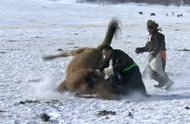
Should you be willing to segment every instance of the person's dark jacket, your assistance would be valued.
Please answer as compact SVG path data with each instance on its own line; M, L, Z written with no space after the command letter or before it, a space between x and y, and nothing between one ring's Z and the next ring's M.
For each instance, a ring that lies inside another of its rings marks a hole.
M152 35L150 39L151 40L147 42L145 46L146 47L137 48L138 53L145 52L154 52L152 53L156 54L163 50L166 50L165 41L165 37L162 33L158 32L156 32L153 34Z
M139 68L136 64L131 57L130 57L124 52L120 50L115 49L113 50L112 59L113 62L112 65L114 73L114 75L110 76L109 80L115 84L118 84L113 86L118 87L116 86L120 85L125 89L126 87L128 92L139 91L143 93L144 94L146 94L146 90L144 84L142 80L141 74ZM109 67L109 64L110 60L105 60L103 65L101 69L99 70L105 70L103 69ZM131 67L133 64L134 66L126 72L125 69ZM122 88L120 87L117 91L123 92ZM112 77L114 76L115 78Z
M112 55L112 65L114 73L120 72L118 73L123 74L123 70L128 67L132 65L133 63L134 65L134 62L132 58L130 57L124 52L120 50L116 49L114 49ZM107 60L105 59L101 69L102 71L105 67L106 69L109 65L110 60Z

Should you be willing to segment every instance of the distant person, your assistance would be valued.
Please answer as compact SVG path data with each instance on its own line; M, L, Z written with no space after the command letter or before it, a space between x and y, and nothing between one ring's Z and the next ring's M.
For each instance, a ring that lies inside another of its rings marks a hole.
M144 95L146 95L146 92L144 84L142 80L142 78L138 65L134 62L132 58L130 57L124 52L118 49L113 49L113 48L109 46L103 49L104 60L104 64L102 66L101 71L103 71L104 70L108 77L108 79L111 83L114 89L115 87L117 92L119 88L119 90L120 94L125 93L123 94L128 93L130 94L134 92L139 92L143 94ZM111 65L111 67L108 66Z
M146 74L148 73L150 77L159 82L159 84L153 86L160 88L166 87L164 88L169 89L173 83L174 82L170 80L165 72L166 60L166 50L165 41L165 37L162 33L158 32L162 29L160 29L158 23L152 20L148 20L147 23L147 29L149 33L149 39L145 46L143 47L136 48L135 52L138 54L141 53L145 52L149 52L149 57L148 64L144 72L144 74Z

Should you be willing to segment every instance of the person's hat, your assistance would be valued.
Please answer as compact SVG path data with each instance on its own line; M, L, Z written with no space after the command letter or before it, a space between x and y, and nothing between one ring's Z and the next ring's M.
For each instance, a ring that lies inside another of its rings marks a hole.
M147 22L147 26L148 28L152 28L156 30L158 30L159 24L152 20L148 20Z

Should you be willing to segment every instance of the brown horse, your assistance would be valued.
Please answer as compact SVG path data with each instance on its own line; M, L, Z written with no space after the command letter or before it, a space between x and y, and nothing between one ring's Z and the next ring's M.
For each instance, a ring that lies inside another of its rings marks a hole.
M61 54L52 55L43 57L44 60L48 60L60 57L74 56L70 63L69 63L68 67L66 71L66 79L61 83L57 89L61 92L65 90L74 91L81 92L79 93L85 94L94 93L98 95L98 96L102 98L109 99L113 98L114 94L112 93L112 89L108 81L104 80L102 76L98 76L97 73L96 69L100 68L103 62L103 56L102 51L106 46L110 46L112 41L113 37L118 30L119 29L118 22L117 20L113 19L112 19L108 26L108 29L105 38L101 44L96 48L81 48L74 50L69 51L60 53Z

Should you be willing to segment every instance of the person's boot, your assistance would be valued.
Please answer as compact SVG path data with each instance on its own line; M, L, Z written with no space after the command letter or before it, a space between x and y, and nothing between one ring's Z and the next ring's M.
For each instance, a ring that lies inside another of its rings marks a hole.
M165 89L168 90L171 88L174 83L174 82L170 80L170 81L167 82L166 85Z
M158 83L160 84L154 85L154 87L159 88L161 88L165 86L167 84L163 83Z

